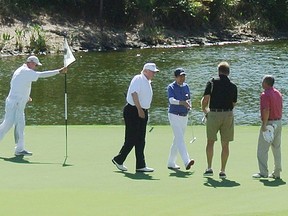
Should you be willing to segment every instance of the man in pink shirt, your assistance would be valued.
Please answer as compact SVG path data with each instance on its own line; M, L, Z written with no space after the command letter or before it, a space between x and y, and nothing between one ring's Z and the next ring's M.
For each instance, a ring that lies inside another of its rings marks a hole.
M281 139L282 123L281 123L283 103L282 95L277 89L273 87L275 79L270 75L265 75L262 82L263 91L260 97L260 110L262 123L259 135L258 142L257 156L258 160L259 170L260 172L253 175L253 178L266 178L268 177L276 179L280 179L280 172L282 171L281 164ZM268 164L267 166L268 158L268 153L270 146L272 150L274 158L274 169L272 173L268 176ZM268 124L272 126L274 130L274 139L271 140L271 142L264 137L263 132L266 133Z

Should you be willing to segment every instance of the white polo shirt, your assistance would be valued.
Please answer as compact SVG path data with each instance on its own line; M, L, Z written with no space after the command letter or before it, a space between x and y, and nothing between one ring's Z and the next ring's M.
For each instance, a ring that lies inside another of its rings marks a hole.
M132 97L132 93L136 92L138 95L139 100L140 104L143 109L149 109L152 101L153 93L150 79L149 81L143 73L137 75L132 79L128 89L126 100L129 104L135 106L135 104Z

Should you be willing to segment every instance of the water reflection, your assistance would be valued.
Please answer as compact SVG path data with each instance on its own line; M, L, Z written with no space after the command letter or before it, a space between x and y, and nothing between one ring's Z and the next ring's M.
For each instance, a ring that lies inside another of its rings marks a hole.
M285 75L288 60L287 53L288 41L268 43L201 47L166 49L143 49L107 52L76 53L76 61L69 69L67 77L68 87L68 124L123 124L122 109L125 102L124 94L127 90L131 78L140 71L144 63L148 61L154 61L161 71L153 80L154 97L150 111L150 124L168 124L167 109L166 86L173 81L173 69L180 66L187 70L187 80L191 89L193 100L193 109L192 118L194 124L200 124L202 116L200 108L200 102L207 80L212 77L217 75L217 64L223 60L227 60L231 66L231 79L238 85L239 93L239 98L235 113L235 122L239 125L252 125L259 124L259 95L261 91L261 79L266 74L271 74L275 76L276 80L275 86L284 94L284 123L286 122L287 104L286 97L288 93L286 88L288 81ZM31 96L34 101L28 105L26 112L27 124L64 124L64 76L61 75L41 80L33 84ZM15 57L0 57L0 64L0 110L1 118L4 113L4 102L9 90L9 83L13 71L25 61L26 56L19 56ZM58 55L39 56L42 63L41 70L57 68L63 64L63 57Z

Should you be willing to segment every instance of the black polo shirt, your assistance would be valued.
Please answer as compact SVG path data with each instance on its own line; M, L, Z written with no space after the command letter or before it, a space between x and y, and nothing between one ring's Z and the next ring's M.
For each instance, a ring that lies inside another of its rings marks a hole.
M233 109L233 103L237 103L237 87L233 82L232 83L228 77L229 76L223 75L219 75L219 78L214 78L209 81L206 86L205 90L204 95L210 95L210 101L209 108L212 109Z

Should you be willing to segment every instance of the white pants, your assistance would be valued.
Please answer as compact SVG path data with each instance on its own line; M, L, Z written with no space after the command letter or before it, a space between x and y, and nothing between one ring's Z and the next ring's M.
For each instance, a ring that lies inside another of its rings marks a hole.
M172 145L170 151L170 153L168 161L168 167L175 167L176 163L177 155L178 151L180 155L185 166L190 162L190 158L188 153L186 147L184 139L185 130L187 126L188 120L188 116L179 116L174 114L168 113L168 115L169 121L173 131L174 137Z
M0 142L4 137L5 135L11 128L14 124L14 136L16 147L15 152L20 152L24 150L25 143L24 142L24 137L25 117L24 111L27 101L26 99L22 99L10 97L7 97L5 105L5 114L4 119L1 125L0 126Z

